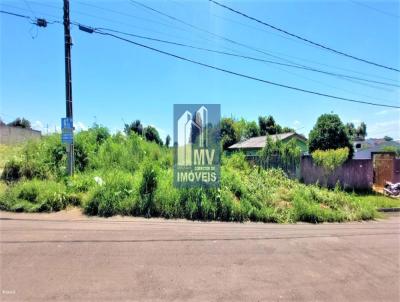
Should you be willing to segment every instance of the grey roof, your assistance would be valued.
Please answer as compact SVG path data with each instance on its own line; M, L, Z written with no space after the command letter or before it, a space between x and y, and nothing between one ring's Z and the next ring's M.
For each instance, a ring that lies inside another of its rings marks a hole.
M266 143L266 140L267 136L260 136L258 137L254 137L237 143L227 148L230 149L260 149L264 147ZM287 132L289 133L284 133L280 134L270 135L270 138L274 141L280 140L284 140L293 136L297 136L300 139L306 141L305 137L294 132Z
M386 146L400 147L400 143L397 141L386 141L382 139L369 139L365 141L360 141L356 143L362 143L362 148L360 149L355 148L355 152L353 156L353 159L371 159L371 153L374 152L378 152L383 150Z

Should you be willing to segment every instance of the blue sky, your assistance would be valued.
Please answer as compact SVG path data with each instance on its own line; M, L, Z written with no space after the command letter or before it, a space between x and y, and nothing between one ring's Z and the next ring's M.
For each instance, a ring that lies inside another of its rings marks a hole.
M72 76L75 126L85 128L95 121L106 126L112 131L122 128L124 122L140 119L146 125L155 125L163 138L173 132L173 103L220 103L222 115L255 120L260 115L273 115L279 124L296 128L307 136L320 114L332 112L339 114L343 122L367 122L369 138L387 135L400 139L399 110L337 101L293 91L229 75L164 56L112 38L82 32L72 26L73 47L72 52ZM224 1L224 3L255 17L295 33L345 52L386 65L400 68L400 19L399 2L376 1L364 2L369 8L356 1ZM20 115L31 120L36 128L46 132L46 125L52 132L65 114L63 25L53 24L44 29L34 27L26 20L1 14L0 19L0 116L7 122ZM141 1L150 6L212 32L299 64L365 78L400 83L399 73L375 67L324 51L288 37L216 6L205 0L191 1L175 1ZM279 60L270 56L231 44L144 9L128 1L79 1L71 0L71 20L95 27L102 27L266 59ZM400 105L400 89L376 85L365 85L320 74L173 46L139 40L145 44L206 63L272 81L344 97L367 101ZM0 9L55 20L62 20L62 1L1 1Z

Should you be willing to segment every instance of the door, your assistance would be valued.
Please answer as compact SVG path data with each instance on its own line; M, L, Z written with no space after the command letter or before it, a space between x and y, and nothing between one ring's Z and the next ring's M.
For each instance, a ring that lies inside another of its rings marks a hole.
M376 153L378 154L373 154L373 158L374 180L374 186L378 187L382 187L384 186L386 181L392 181L392 179L394 168L394 155L389 153Z

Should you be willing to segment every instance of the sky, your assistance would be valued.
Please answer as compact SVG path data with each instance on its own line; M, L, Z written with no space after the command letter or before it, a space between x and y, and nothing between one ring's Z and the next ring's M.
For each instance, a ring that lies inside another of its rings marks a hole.
M72 25L72 78L74 121L77 130L85 129L96 122L107 127L113 132L123 129L123 124L140 118L144 125L152 125L158 129L162 138L173 133L173 104L221 104L222 116L255 120L261 115L272 115L279 124L295 128L300 133L308 135L321 113L337 113L344 123L351 122L358 124L363 120L367 125L368 137L382 137L387 135L400 140L400 109L379 107L336 100L282 88L209 69L186 62L107 36L85 33ZM204 30L198 30L146 9L130 0L118 1L72 1L70 5L72 21L97 28L105 28L278 62L299 64L332 72L400 85L400 73L359 62L321 49L278 32L203 0L138 1ZM400 9L398 1L375 1L371 2L346 0L336 1L247 1L223 1L223 3L254 17L314 41L361 58L400 69ZM65 117L64 27L56 22L40 29L26 19L0 14L0 116L6 123L17 117L24 117L30 120L35 128L45 133L59 130L61 117ZM351 99L400 106L400 88L344 79L313 72L260 62L124 36L124 37L158 49L225 69L270 81ZM0 9L34 17L42 17L52 21L62 21L62 1L0 0ZM214 36L218 35L248 46L245 48Z

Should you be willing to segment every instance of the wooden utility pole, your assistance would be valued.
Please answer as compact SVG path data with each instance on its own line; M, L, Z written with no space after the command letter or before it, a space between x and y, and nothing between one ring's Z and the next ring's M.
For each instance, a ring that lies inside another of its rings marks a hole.
M71 50L72 42L70 34L70 21L69 0L63 0L63 5L64 19L63 17L64 25L64 33L65 55L65 72L66 94L66 117L73 120L72 94L71 64ZM74 171L74 154L73 131L72 127L72 143L67 144L67 152L68 156L67 163L67 169L69 176L73 175Z

